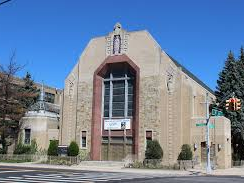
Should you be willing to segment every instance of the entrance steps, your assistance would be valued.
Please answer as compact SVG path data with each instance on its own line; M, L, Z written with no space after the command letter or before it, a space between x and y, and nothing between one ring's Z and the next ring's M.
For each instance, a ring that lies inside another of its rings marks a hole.
M118 161L81 161L79 165L77 166L82 166L97 167L110 167L119 168L123 168L125 163L126 162Z

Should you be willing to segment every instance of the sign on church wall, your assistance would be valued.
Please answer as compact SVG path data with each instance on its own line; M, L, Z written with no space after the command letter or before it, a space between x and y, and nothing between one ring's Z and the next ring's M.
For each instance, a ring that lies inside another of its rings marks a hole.
M130 129L130 119L111 119L107 120L104 120L104 129L107 130L119 130L126 129Z

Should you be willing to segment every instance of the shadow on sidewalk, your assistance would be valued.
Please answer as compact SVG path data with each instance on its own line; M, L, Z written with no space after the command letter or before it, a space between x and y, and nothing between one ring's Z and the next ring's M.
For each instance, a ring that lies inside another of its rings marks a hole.
M203 175L203 172L194 170L189 171L190 173L190 175Z

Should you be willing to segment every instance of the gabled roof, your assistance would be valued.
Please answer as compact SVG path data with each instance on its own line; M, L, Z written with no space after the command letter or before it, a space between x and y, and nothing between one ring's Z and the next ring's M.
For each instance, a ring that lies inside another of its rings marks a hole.
M167 53L166 53L169 57L175 64L176 66L181 68L183 72L193 79L195 81L200 85L207 90L212 94L215 95L215 92L204 83L192 73L177 61Z

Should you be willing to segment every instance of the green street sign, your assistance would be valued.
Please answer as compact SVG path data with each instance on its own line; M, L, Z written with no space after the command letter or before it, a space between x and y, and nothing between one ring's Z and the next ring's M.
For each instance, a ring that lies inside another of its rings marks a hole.
M206 126L206 123L196 123L196 125L197 127ZM215 128L215 125L213 124L209 124L209 128L211 129Z
M213 116L223 116L223 112L216 109L212 109L211 114Z
M215 125L213 124L209 124L209 128L211 129L215 128Z
M218 116L223 116L223 112L222 111L218 111Z
M211 114L213 116L217 116L218 112L218 110L216 109L212 109Z
M196 125L197 127L200 126L206 126L206 123L197 123Z

